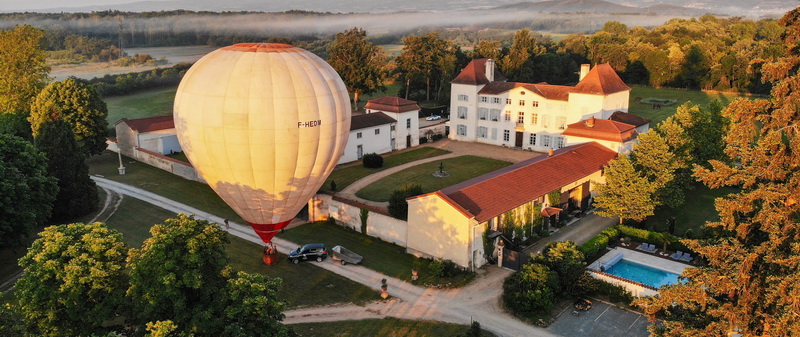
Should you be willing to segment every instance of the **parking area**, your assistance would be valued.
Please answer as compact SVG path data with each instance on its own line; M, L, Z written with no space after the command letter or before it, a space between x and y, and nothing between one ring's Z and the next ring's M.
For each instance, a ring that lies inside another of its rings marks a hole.
M649 323L643 315L616 307L599 301L593 301L591 310L587 311L581 311L577 316L572 314L573 309L572 305L567 306L557 320L551 324L547 329L551 332L563 336L593 336L602 337L619 336L644 337L650 335L647 329Z

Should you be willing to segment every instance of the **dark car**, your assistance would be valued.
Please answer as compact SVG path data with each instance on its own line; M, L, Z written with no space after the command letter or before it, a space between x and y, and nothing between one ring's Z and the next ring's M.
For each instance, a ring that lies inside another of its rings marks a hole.
M327 252L324 244L318 243L312 244L307 244L294 250L289 253L288 257L295 265L301 261L314 260L320 262L327 257Z

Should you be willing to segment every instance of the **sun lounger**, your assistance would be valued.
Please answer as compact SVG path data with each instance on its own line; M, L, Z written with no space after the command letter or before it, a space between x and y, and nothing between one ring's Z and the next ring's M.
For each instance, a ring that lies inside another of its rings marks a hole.
M692 258L691 254L687 253L683 253L685 254L678 260L686 262L691 262L693 258Z
M643 243L641 244L634 249L641 250L647 250L648 245L647 243Z
M648 246L646 250L644 250L650 253L655 253L657 249L655 245L653 244L648 244Z
M676 260L680 260L680 259L684 253L682 251L678 251L674 253L669 257Z

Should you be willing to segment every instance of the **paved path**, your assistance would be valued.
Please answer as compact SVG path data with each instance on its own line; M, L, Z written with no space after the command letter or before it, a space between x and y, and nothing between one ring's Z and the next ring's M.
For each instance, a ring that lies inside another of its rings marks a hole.
M593 213L585 216L576 222L568 226L562 228L557 232L541 240L523 251L524 254L534 253L542 251L549 242L558 241L572 241L579 245L584 243L604 230L618 223L619 221L618 217L610 218L602 217Z
M405 169L425 163L432 162L465 155L472 155L511 162L514 163L541 155L543 155L543 153L514 149L479 143L452 141L454 140L444 139L436 142L424 144L420 147L435 147L452 152L447 154L430 158L423 159L393 167L367 176L354 182L341 191L336 193L338 196L370 205L383 208L388 208L388 202L376 202L360 198L355 195L358 191L371 184L383 178Z
M350 305L292 310L285 313L287 317L285 323L290 323L356 319L360 319L364 316L377 317L384 317L388 316L412 319L428 319L461 324L468 324L473 319L481 322L481 327L500 336L557 336L543 329L528 325L512 317L500 308L500 296L502 292L502 280L512 272L495 267L488 267L486 272L478 276L476 280L464 288L443 290L418 287L398 279L389 277L361 266L342 266L330 259L315 265L377 290L380 290L380 280L386 277L390 294L395 300L375 302L365 307ZM99 186L117 193L133 197L177 213L193 214L196 218L222 224L225 219L141 189L98 177L92 177ZM229 232L238 237L261 244L260 238L247 226L231 222ZM275 237L273 241L280 251L287 252L296 247L297 244ZM329 310L336 311L338 315L330 314Z

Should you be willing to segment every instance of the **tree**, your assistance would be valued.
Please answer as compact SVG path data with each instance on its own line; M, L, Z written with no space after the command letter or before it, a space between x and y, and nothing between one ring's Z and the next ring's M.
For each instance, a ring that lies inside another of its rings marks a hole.
M32 334L46 336L87 335L107 331L103 324L116 316L124 302L124 295L127 278L125 270L125 263L127 248L122 238L122 234L109 228L103 223L96 222L91 224L78 223L47 227L32 245L25 256L20 259L20 265L25 271L15 285L15 295L19 300L19 307Z
M544 265L537 263L528 263L523 266L521 270L511 275L504 281L503 288L503 301L506 306L516 312L523 315L540 314L548 314L552 308L555 298L553 289L560 288L557 274Z
M523 29L516 32L514 38L513 43L508 53L503 59L501 65L504 74L510 79L519 80L520 77L527 77L532 78L533 65L532 60L534 56L544 53L546 49L537 43L536 39L528 29ZM530 70L525 73L524 69Z
M223 316L224 302L224 290L228 282L222 270L228 265L224 246L229 242L225 232L215 225L203 220L196 220L191 216L179 214L177 218L167 219L164 223L153 226L150 231L151 235L143 244L141 249L131 249L128 258L128 266L130 270L130 285L127 294L139 324L166 320L170 320L177 326L179 331L212 335L223 330L225 321Z
M500 41L492 40L481 40L475 47L473 51L467 55L472 59L486 58L490 58L497 61L501 60L502 56L502 44Z
M23 112L14 112L0 113L0 133L16 136L32 142L33 140L30 124L27 119L29 115L27 111Z
M330 48L328 62L341 76L348 89L353 95L354 107L357 111L360 94L372 94L378 90L385 90L384 83L386 76L385 68L388 63L381 47L368 42L366 38L366 32L360 28L353 28L342 33L338 33Z
M393 191L389 199L388 211L392 217L403 220L406 220L408 216L408 205L406 199L413 196L419 195L423 193L421 185L407 185L401 189Z
M90 213L98 206L98 195L95 183L89 176L89 170L84 157L79 148L69 125L62 119L43 123L41 134L36 140L36 147L46 155L48 163L48 174L57 179L59 188L52 212L52 219L58 221L72 219Z
M606 184L596 184L597 195L594 199L595 205L598 209L597 214L607 217L620 216L620 223L625 219L632 219L639 222L654 213L655 203L652 196L658 187L640 173L636 171L629 157L621 154L617 159L611 161L605 169Z
M432 80L443 79L449 80L448 74L452 76L456 61L455 57L456 51L456 47L452 42L441 39L435 31L424 35L409 35L401 39L404 45L403 51L395 60L398 69L404 76L407 82L407 87L413 82L424 80L426 87L426 100L430 100L430 90Z
M0 206L0 237L0 245L7 245L20 242L22 238L30 234L32 229L43 224L50 217L56 194L58 190L56 179L47 175L47 162L45 156L36 150L33 145L15 136L0 134Z
M42 131L42 127L46 122L56 120L63 120L70 124L76 140L84 153L88 156L102 153L106 149L107 127L107 107L92 86L83 83L74 78L70 78L62 81L50 83L39 93L31 107L31 115L29 119L33 132L34 138L38 137Z
M50 68L46 64L46 54L41 45L45 32L28 25L16 25L13 30L6 30L0 31L0 78L0 113L19 112L28 112L32 102L41 89L47 84Z
M281 284L281 279L271 278L261 274L251 274L243 272L238 272L235 277L229 279L226 288L226 299L228 303L225 307L225 328L222 336L238 337L257 336L294 336L293 331L281 323L284 317L283 311L287 303L277 300L277 294Z
M568 294L572 294L580 276L584 273L585 269L584 256L578 249L577 245L571 241L556 241L548 243L540 255L534 257L532 262L541 264L548 267L558 275L562 292ZM559 292L555 288L553 292Z
M719 221L708 223L719 235L708 240L683 240L691 249L698 253L704 262L700 267L687 269L683 275L687 281L662 289L659 296L636 301L651 319L659 319L664 328L652 328L665 336L718 336L736 330L745 336L790 336L800 330L800 320L796 315L800 300L800 250L796 242L800 234L800 165L800 152L800 134L797 129L800 121L800 76L798 69L800 58L796 44L800 36L800 7L786 14L781 21L787 28L784 38L788 51L786 56L764 67L764 76L774 84L770 100L736 100L722 112L731 122L726 142L725 155L736 160L734 164L712 159L710 168L695 166L695 176L710 187L735 186L743 188L740 192L716 200L716 207L720 214Z

